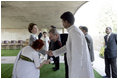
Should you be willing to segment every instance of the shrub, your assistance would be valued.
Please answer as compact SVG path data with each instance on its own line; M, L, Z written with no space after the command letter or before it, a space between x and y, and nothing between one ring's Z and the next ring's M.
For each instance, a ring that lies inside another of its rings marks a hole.
M99 54L101 58L104 58L104 48L103 46L100 50L100 54Z

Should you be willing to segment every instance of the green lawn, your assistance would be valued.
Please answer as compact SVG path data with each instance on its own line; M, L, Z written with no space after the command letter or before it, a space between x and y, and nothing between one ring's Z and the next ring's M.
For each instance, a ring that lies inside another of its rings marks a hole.
M18 49L14 50L16 49L12 50L13 49L9 50L8 49L6 50L2 49L1 52L1 56L17 56L17 54L18 54L20 50Z
M1 64L1 78L11 78L11 76L13 68L13 64Z
M65 78L65 74L64 71L65 73L64 67L65 69L64 64L60 64L60 70L56 71L52 71L52 69L53 65L51 64L47 65L44 65L41 69L40 73L42 74L40 74L41 76L39 77L44 78ZM1 77L4 78L11 78L12 74L13 66L13 64L1 64ZM98 78L102 78L100 74L99 74L94 70L95 77Z
M94 72L95 78L102 78L102 77L95 69Z
M64 64L61 63L60 65L60 69L57 71L53 71L52 68L53 67L55 66L51 64L47 65L43 65L45 66L41 68L40 75L41 78L65 78L65 68Z

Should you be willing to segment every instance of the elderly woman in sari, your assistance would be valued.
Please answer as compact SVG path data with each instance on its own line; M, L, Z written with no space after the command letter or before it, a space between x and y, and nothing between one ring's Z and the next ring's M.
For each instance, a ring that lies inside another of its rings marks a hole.
M35 40L31 46L27 46L22 49L21 50L18 54L16 58L16 62L15 60L12 76L14 78L39 78L40 76L40 69L44 64L48 64L49 62L49 60L46 61L45 59L42 63L42 59L40 59L38 53L40 49L41 51L41 47L42 48L44 44L42 40L36 40L36 42Z

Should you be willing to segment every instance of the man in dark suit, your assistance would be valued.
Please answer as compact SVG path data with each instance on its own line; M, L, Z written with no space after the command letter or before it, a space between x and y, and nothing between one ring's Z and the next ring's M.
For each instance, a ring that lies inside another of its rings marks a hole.
M94 56L93 43L92 37L88 34L88 28L85 26L80 26L79 28L81 29L85 36L86 41L88 46L90 57L92 63L94 60Z
M59 37L61 38L59 38L62 45L62 46L66 45L67 37L68 39L68 34L64 33L65 34L59 34ZM68 71L68 66L67 62L66 53L64 54L65 68L65 78L69 78ZM59 44L57 43L56 43L52 40L49 45L49 50L54 50L59 48L56 48L60 46L56 46ZM54 63L55 61L56 63L55 58L54 55L53 57ZM58 65L56 66L59 66L57 62L56 64ZM58 70L56 69L54 68L54 70ZM50 59L50 57L47 58ZM58 57L57 60L58 62ZM53 27L53 29L54 29L54 28ZM51 39L51 38L50 37L50 39Z
M51 41L51 45L50 43L51 47L51 50L55 50L61 48L62 46L62 44L60 40L58 31L54 28L53 28L49 30L49 37ZM53 59L54 61L55 67L53 67L54 72L55 71L59 70L59 56L55 57L53 55ZM50 47L50 46L49 45L49 47ZM50 51L50 48L49 49Z
M111 27L106 27L106 34L108 34L104 37L105 43L105 50L104 54L105 62L105 70L106 76L104 76L110 78L112 76L112 78L117 78L117 66L116 62L117 56L117 34L112 33L112 31ZM111 74L112 72L112 75Z
M49 50L53 50L54 48L54 43L53 45L54 41L52 40L50 40L49 45ZM53 59L54 62L54 56L52 56L52 57L48 55L47 58L47 60L51 58ZM56 27L52 25L51 24L50 29L56 29ZM51 38L50 37L50 39L51 39ZM54 63L53 62L53 64L54 64Z
M64 53L64 57L65 65L65 78L69 78L69 76L68 73L69 75L68 69L68 65L67 60L66 53ZM68 39L68 34L64 33L65 34L60 34L60 35L62 46L66 45L67 37Z

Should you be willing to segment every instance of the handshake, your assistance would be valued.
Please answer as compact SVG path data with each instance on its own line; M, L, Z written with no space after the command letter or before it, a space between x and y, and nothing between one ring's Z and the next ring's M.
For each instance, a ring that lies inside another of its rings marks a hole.
M47 51L46 50L46 54L50 55L48 56L53 56L53 54L51 50Z
M43 64L49 64L50 63L50 59L46 60L45 61L44 59Z

